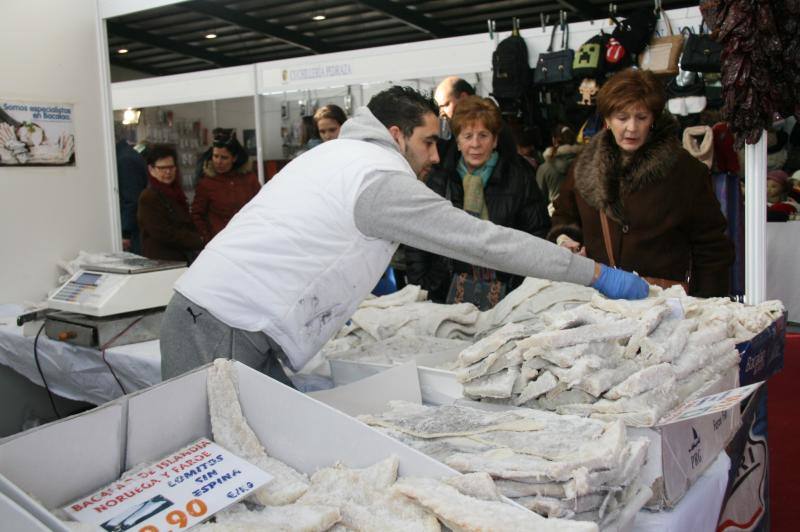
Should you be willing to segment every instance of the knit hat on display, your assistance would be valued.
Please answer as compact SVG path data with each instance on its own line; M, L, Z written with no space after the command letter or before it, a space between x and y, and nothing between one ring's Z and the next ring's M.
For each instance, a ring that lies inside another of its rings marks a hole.
M682 145L693 156L705 164L709 169L712 167L714 156L714 136L711 128L707 126L695 126L684 129Z
M781 186L784 191L787 189L788 183L788 174L782 170L772 170L767 173L767 180L773 181L777 183Z

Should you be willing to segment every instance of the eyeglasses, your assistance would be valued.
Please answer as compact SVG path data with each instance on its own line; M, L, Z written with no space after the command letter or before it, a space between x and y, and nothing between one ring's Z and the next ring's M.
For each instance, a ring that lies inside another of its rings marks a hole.
M175 165L170 165L168 166L155 166L154 168L160 171L173 171L177 170Z

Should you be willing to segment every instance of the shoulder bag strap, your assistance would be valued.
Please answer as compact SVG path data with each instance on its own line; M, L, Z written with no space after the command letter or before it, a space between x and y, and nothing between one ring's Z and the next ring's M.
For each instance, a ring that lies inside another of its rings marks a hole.
M672 27L671 22L667 14L664 10L660 10L660 15L663 17L668 33L669 36L675 35Z
M553 29L552 29L550 42L548 47L546 51L548 52L552 52L553 50L555 40L555 36L556 30L559 24L557 23L553 25Z
M607 217L604 211L600 210L599 212L604 244L608 256L609 262L610 267L616 267L615 261L612 248L609 225Z

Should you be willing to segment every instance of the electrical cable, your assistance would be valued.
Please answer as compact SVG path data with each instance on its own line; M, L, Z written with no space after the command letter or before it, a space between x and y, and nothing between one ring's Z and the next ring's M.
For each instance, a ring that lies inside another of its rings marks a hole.
M55 402L54 397L47 382L40 364L38 354L38 341L41 334L45 327L45 323L43 323L36 335L33 347L35 364L36 364L38 371L48 395L52 408L58 420L59 419L63 418L58 411Z
M128 326L115 336L99 348L101 350L102 358L121 390L123 395L127 394L126 390L110 364L106 358L106 349L135 325L145 317L141 316L131 322Z

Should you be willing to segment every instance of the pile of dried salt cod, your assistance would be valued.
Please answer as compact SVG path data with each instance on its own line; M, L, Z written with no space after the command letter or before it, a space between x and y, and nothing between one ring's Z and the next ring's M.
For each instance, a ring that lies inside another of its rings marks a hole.
M402 363L423 355L439 355L425 359L426 366L452 370L455 366L456 355L479 337L509 322L524 323L538 323L541 313L558 312L590 301L597 292L593 289L579 285L528 278L522 285L510 293L493 309L483 313L470 303L447 305L427 301L427 291L411 284L395 294L365 300L351 318L350 322L322 349L319 356L322 363L326 359L356 360L361 362Z
M652 426L667 412L686 400L712 393L718 385L737 385L739 358L736 343L751 338L766 327L785 310L778 300L749 307L723 298L701 299L688 297L679 286L666 290L652 289L650 298L638 301L614 301L595 295L589 302L561 312L542 314L538 322L509 323L460 352L456 374L467 398L610 420L622 420L628 426Z
M417 477L397 478L399 461L395 455L364 469L352 469L340 464L319 470L309 477L269 455L245 419L239 402L234 371L229 361L218 358L208 372L208 393L212 432L216 443L275 477L246 500L216 514L211 521L192 528L206 532L291 531L295 532L348 531L439 531L446 527L454 531L526 531L587 532L599 530L594 523L545 518L505 501L490 477L484 473L456 476L442 480ZM86 530L85 524L65 523L75 530ZM122 477L135 474L142 467L137 467Z
M613 530L631 520L653 493L639 483L638 477L645 461L648 442L647 438L628 438L622 421L606 422L527 409L487 411L460 405L432 407L397 401L389 404L390 410L378 416L361 416L362 420L408 445L466 474L489 473L501 493L529 509L547 516L597 522L603 530Z
M469 345L511 323L520 325L521 336L515 340L541 332L590 325L604 326L599 322L620 322L624 319L650 322L654 328L647 336L647 345L661 344L663 348L676 349L685 333L696 333L693 341L703 341L701 332L709 327L713 330L702 334L731 339L736 343L750 339L766 327L784 311L779 301L771 301L755 306L732 302L726 298L701 299L687 296L679 286L665 291L652 286L650 297L644 301L631 303L610 301L591 288L569 283L527 278L522 285L510 293L493 309L482 313L472 304L444 305L426 301L427 292L411 284L395 294L366 300L353 315L350 322L320 351L318 363L324 363L325 359L343 359L363 362L400 363L417 358L426 366L451 370L468 366L455 357ZM669 298L679 301L688 320L676 333L677 321L667 314L659 315ZM486 375L514 366L513 360L502 356ZM468 372L462 376L465 382L481 376ZM613 341L624 344L634 337L633 332L628 338L623 336ZM565 391L561 385L551 395ZM659 307L651 314L644 315L652 307ZM725 327L725 336L721 336L721 327ZM324 368L312 363L309 367ZM498 399L511 399L507 396Z

